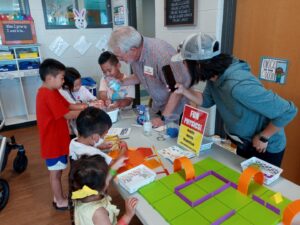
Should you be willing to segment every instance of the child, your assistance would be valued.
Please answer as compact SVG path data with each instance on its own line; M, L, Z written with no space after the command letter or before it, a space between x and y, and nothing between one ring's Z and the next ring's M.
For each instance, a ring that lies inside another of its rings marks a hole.
M88 90L88 89L81 85L81 76L80 74L75 68L71 67L67 67L65 71L64 82L64 83L61 89L59 89L60 94L71 104L77 107L83 107L92 106L100 108L103 107L103 103L102 105L100 101L97 101L96 97L91 94ZM78 133L75 120L69 120L70 136L72 138L77 137Z
M138 201L136 198L129 198L125 203L126 212L118 222L117 217L119 213L117 207L111 204L111 197L106 194L106 190L108 186L109 169L103 157L99 155L95 155L93 156L84 156L74 162L71 170L69 179L70 181L70 188L72 193L71 197L74 201L75 211L75 225L91 224L98 225L96 224L107 225L122 225L129 224L135 213L135 209ZM119 163L119 165L114 167L117 169L123 165Z
M37 125L38 125L41 148L41 155L46 161L50 176L50 184L54 196L53 205L57 210L64 210L68 209L68 199L64 196L61 182L62 172L67 166L67 157L69 153L69 145L70 141L67 120L76 118L80 111L72 110L72 106L61 96L58 90L61 88L64 81L65 66L60 62L54 59L45 59L39 69L40 77L43 82L42 86L39 88L36 99Z
M127 76L120 72L121 65L119 61L115 55L109 51L105 51L99 56L98 63L104 74L100 82L99 95L99 99L103 101L106 107L115 108L124 108L130 106L132 102L135 97L135 86L124 86L120 87L119 85L114 85L118 88L112 88L112 85L109 85L109 81L113 80L117 81L121 81L123 79L127 77Z
M91 105L89 106L101 107L100 102L97 101L97 99L86 87L82 86L81 81L81 76L80 74L75 68L71 67L67 67L65 71L64 83L62 89L60 89L60 92L68 102L75 104L76 103L85 103Z
M111 119L108 114L106 114L103 110L93 107L89 107L82 111L79 115L76 121L77 128L79 137L71 140L70 147L70 156L72 160L77 160L83 155L94 155L98 154L104 157L107 164L111 163L112 158L97 148L105 149L113 147L111 143L104 143L103 137L105 136L112 125Z

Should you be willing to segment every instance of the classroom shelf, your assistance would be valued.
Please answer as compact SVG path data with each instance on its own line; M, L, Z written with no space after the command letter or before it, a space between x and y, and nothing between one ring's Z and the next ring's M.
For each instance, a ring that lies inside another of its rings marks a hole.
M41 81L39 77L39 72L38 68L41 61L40 47L37 43L36 45L19 45L1 46L0 51L1 54L13 54L13 59L0 59L0 117L5 120L5 124L6 126L28 122L36 120L36 94L38 89L41 85ZM21 55L23 57L27 55L30 56L25 58L20 58ZM31 56L39 56L37 57L30 57Z
M7 126L17 124L28 122L28 118L27 115L21 115L23 116L18 116L7 118L5 118L5 125Z
M36 119L36 114L29 114L28 117L28 121L35 121Z

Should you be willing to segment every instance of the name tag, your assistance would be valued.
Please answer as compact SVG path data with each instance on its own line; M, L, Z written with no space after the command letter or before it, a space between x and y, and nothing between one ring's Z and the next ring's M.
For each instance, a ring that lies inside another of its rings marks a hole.
M144 74L152 76L154 75L153 72L153 68L149 66L144 66Z

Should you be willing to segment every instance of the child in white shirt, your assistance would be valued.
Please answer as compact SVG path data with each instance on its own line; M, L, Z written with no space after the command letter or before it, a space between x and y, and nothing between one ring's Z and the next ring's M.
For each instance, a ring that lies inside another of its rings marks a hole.
M112 124L111 120L108 114L102 110L94 107L89 107L81 112L76 120L76 124L78 132L78 137L71 140L70 147L70 155L71 159L75 160L79 159L83 155L101 155L105 160L107 164L111 164L112 158L101 150L99 149L109 149L112 147L112 143L108 142L104 142L104 137L107 133L110 128L111 128ZM126 145L125 147L123 142L120 147L122 149L125 151Z
M74 104L75 103L85 103L96 107L100 107L101 106L101 102L97 101L97 99L86 87L82 86L81 81L81 76L80 74L75 68L71 67L67 67L65 71L64 82L63 86L60 90L61 95L69 102Z
M115 55L109 51L105 51L99 56L98 63L104 74L104 77L101 78L99 92L99 99L102 100L106 107L113 108L121 108L130 107L135 96L135 86L125 86L115 85L112 87L111 81L117 81L117 83L128 76L120 72L121 65L119 61Z

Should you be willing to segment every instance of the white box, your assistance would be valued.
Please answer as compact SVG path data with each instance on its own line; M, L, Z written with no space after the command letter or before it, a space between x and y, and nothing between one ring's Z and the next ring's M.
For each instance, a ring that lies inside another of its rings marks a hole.
M264 183L267 185L269 185L280 177L280 175L283 171L282 169L265 161L255 157L253 157L249 159L242 162L241 165L242 169L244 170L250 166L252 165L255 166L259 167L259 168L264 174Z
M156 176L156 173L144 165L142 164L138 166L126 171L122 173L117 176L118 182L121 186L131 194L135 192L140 188L154 181Z

